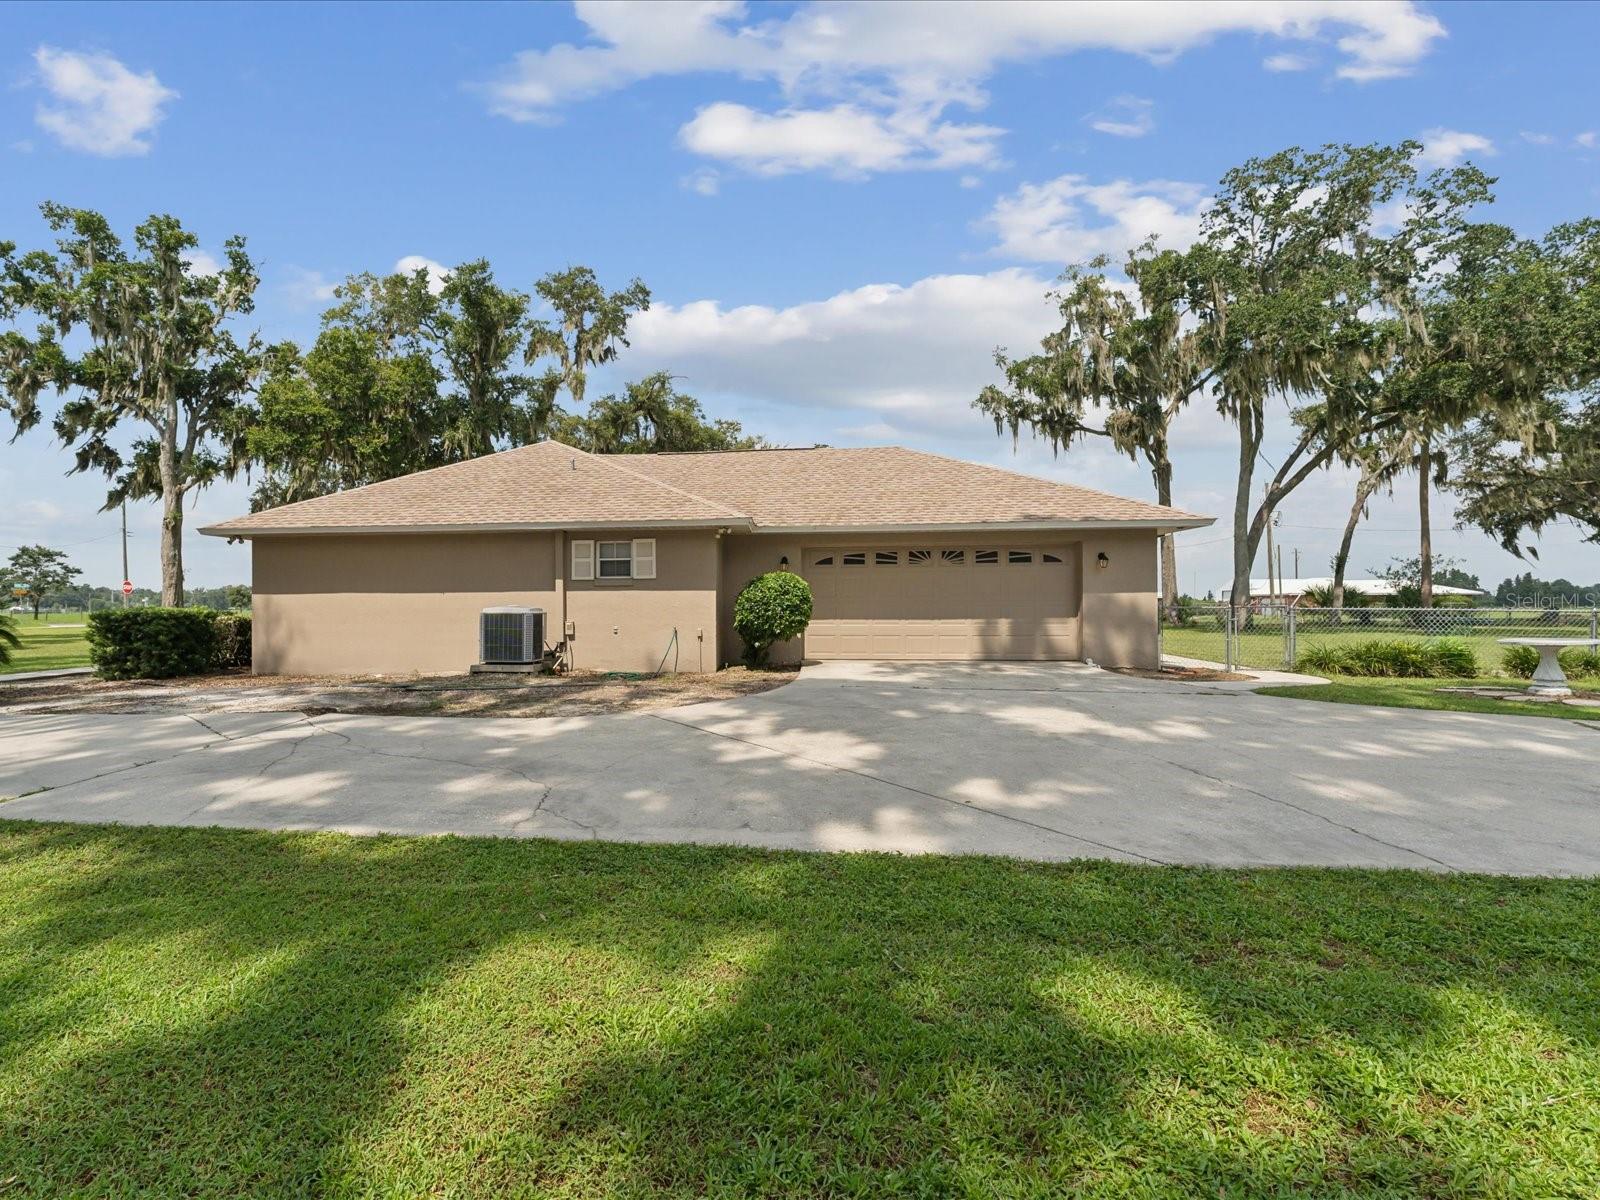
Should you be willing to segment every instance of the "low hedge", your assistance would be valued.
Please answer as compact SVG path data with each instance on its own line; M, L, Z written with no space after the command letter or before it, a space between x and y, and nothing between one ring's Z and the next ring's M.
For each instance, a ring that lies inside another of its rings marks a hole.
M250 616L200 608L141 607L104 609L87 615L90 658L98 676L107 679L165 678L250 666Z
M1560 653L1558 659L1564 673L1569 676L1583 678L1600 677L1600 650L1573 647ZM1502 665L1507 674L1523 678L1531 678L1537 669L1539 654L1533 646L1506 646L1502 658Z
M212 661L213 668L219 670L248 670L252 664L252 616L247 612L222 612L216 614L214 623L216 640Z
M1442 638L1428 640L1402 639L1370 639L1341 644L1313 644L1295 660L1295 669L1304 673L1403 678L1465 678L1477 675L1480 669L1472 646L1461 639Z

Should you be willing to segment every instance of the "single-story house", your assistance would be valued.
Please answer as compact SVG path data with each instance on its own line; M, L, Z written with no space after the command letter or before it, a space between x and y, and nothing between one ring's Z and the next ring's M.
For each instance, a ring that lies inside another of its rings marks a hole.
M814 615L804 638L775 649L774 659L1071 660L1149 667L1158 663L1156 612L1158 535L1208 525L1213 518L905 448L816 448L600 456L548 441L224 521L201 532L252 543L255 665L258 673L460 673L478 660L479 611L501 605L544 609L548 644L565 641L572 667L593 670L707 672L740 659L732 606L744 583L765 571L795 570L813 587Z

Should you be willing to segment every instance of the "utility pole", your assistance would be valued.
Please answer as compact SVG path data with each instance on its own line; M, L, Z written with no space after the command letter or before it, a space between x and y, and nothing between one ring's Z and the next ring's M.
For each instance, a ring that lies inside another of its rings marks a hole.
M1269 606L1275 606L1277 601L1277 590L1274 579L1274 565L1273 528L1275 513L1269 512L1266 524L1266 541L1268 584L1268 600Z
M122 554L122 578L125 582L130 579L129 575L126 516L126 503L125 498L121 503L121 532ZM122 591L122 603L125 608L129 602L129 596L126 591Z
M1299 581L1300 575L1300 549L1297 547L1293 549L1294 579Z

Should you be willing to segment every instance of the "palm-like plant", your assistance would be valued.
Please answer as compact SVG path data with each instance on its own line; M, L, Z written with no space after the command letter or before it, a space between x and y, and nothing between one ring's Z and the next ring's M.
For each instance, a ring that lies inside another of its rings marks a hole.
M0 613L0 666L7 666L13 661L14 652L21 648L21 640L16 628L16 620L10 614Z

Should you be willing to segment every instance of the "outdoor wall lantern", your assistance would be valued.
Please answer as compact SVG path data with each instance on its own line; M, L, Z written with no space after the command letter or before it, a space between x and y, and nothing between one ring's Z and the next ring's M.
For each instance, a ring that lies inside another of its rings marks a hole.
M1097 556L1097 567L1103 570L1108 568L1110 561L1108 555L1104 552L1100 552Z
M786 555L780 557L779 564L779 570L787 570L789 565L789 561Z

